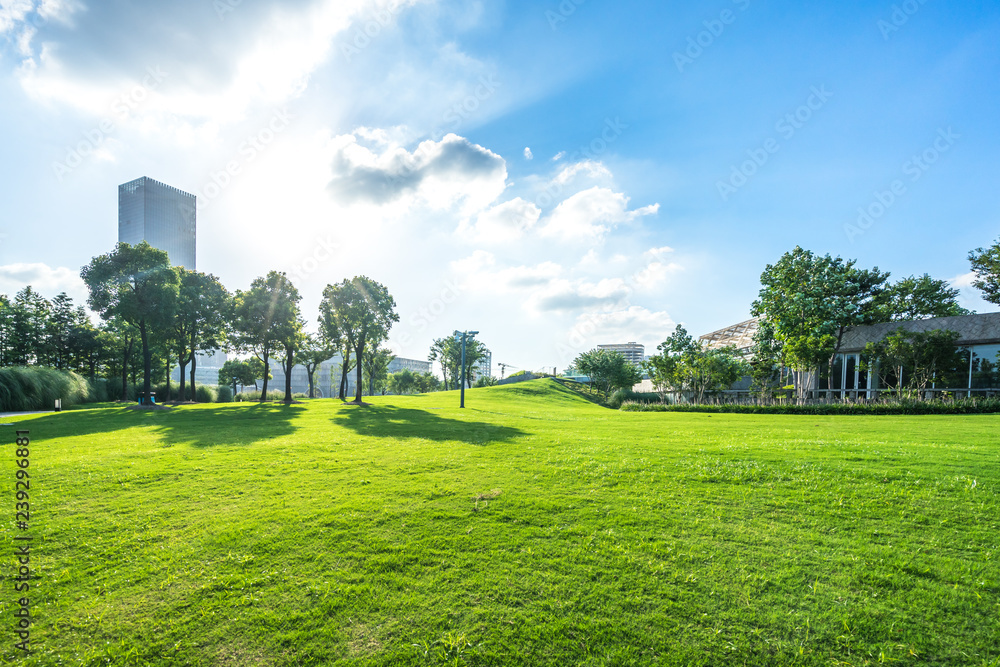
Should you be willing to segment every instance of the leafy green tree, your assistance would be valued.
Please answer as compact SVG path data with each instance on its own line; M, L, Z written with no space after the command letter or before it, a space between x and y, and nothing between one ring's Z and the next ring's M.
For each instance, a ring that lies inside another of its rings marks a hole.
M324 289L320 310L319 322L321 335L326 344L338 350L341 355L341 367L338 397L341 401L346 401L346 393L348 373L354 368L356 362L352 358L352 345L345 335L340 323L340 314L335 305L347 297L342 294L345 290L344 283L329 285Z
M298 314L298 308L297 303L295 309L297 314L293 327L284 332L280 343L285 356L281 360L282 369L285 375L285 395L284 402L289 403L293 401L291 386L292 371L297 361L298 354L305 342L306 338L303 330L304 324Z
M728 388L746 374L749 370L737 349L732 347L708 349L692 336L679 324L673 334L656 348L661 352L651 357L645 364L662 401L668 391L690 391L696 403L703 403L707 393L719 391Z
M241 388L254 384L256 388L256 380L259 376L255 371L253 364L246 360L232 359L228 359L218 371L218 385L227 385L232 383L234 394L236 393L236 385L239 384Z
M786 361L796 374L796 389L800 400L805 396L807 375L818 370L825 361L831 369L846 330L856 326L873 323L880 318L885 284L889 275L876 269L866 270L855 268L856 261L817 255L798 246L792 251L784 254L776 264L767 266L761 276L761 290L752 307L753 316L766 318L773 326L775 340L781 344Z
M961 291L950 287L948 281L932 279L927 273L919 277L912 276L899 280L886 289L882 298L884 305L883 321L905 321L972 314L958 304L957 297Z
M324 290L320 308L320 325L324 332L334 329L346 341L356 360L362 360L357 366L356 391L355 403L361 404L363 388L362 369L365 351L369 347L376 347L387 339L392 323L400 321L395 309L395 301L384 286L364 276L358 276L335 285L328 285Z
M248 291L237 291L234 300L234 341L239 349L251 353L261 361L263 382L260 401L266 400L268 382L271 377L270 370L271 357L276 351L285 350L286 342L301 330L298 306L300 298L298 291L283 272L271 271L264 277L255 278Z
M185 396L185 367L190 362L190 396L193 401L196 395L195 378L198 352L217 352L224 344L234 305L232 296L216 276L195 271L190 271L182 267L178 269L180 277L178 308L174 319L171 340L171 350L180 365L180 394L182 401Z
M430 361L437 361L441 364L446 391L450 385L458 388L461 381L461 365L462 353L460 340L456 340L453 335L433 340L428 359ZM466 377L469 382L473 382L477 379L478 363L487 356L487 347L480 341L473 338L466 341Z
M497 378L490 376L480 376L477 380L474 386L477 388L481 388L495 386L498 384Z
M11 330L10 363L14 365L43 365L49 363L49 347L47 325L52 305L29 285L18 292L13 300L11 318Z
M439 391L441 387L441 380L430 372L414 373L414 378L415 390L420 393L427 393Z
M870 371L877 367L882 383L888 384L891 376L896 376L897 391L902 394L904 387L922 396L923 392L939 373L951 371L963 362L962 352L956 347L960 334L950 330L910 331L900 328L886 336L880 341L867 344L864 350L863 368Z
M392 394L401 395L409 394L417 388L417 381L413 372L405 368L390 375L388 381L388 389Z
M89 265L83 268L81 275L90 292L88 303L103 319L119 318L138 329L143 358L143 392L148 395L151 390L152 361L151 356L151 336L158 332L165 332L169 327L176 308L180 281L177 271L170 266L166 252L154 248L145 241L135 246L120 242L111 253L93 258Z
M968 256L974 276L973 285L981 291L985 300L991 303L1000 305L1000 238L993 245L986 249L978 248L970 252Z
M621 388L631 388L643 378L640 370L630 363L626 359L620 352L596 349L581 354L574 361L574 366L589 377L592 384L602 391L606 400L611 391Z
M774 392L780 385L782 370L784 365L782 345L776 340L773 324L766 320L760 320L757 329L754 334L749 363L749 372L754 392L760 397L772 397Z
M13 341L13 305L6 295L0 293L0 367L12 365L11 356L11 348Z
M309 385L309 398L315 398L314 383L315 372L321 364L334 356L338 350L336 346L322 337L311 334L307 334L305 339L296 356L297 363L301 364L306 368Z
M381 390L386 386L388 375L388 367L395 356L390 348L377 348L373 346L366 351L362 361L363 365L363 372L368 384L368 394L371 396L375 395L377 389Z

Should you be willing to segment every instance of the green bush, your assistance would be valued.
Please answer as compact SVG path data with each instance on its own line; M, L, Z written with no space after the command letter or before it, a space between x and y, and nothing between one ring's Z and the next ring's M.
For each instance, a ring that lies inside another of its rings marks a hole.
M213 403L217 402L218 394L215 387L208 385L196 385L196 401L202 403Z
M222 403L226 403L233 402L233 392L231 387L227 385L221 385L217 387L217 402Z
M55 399L61 399L64 407L93 401L92 385L83 377L73 372L41 367L8 367L0 369L0 411L37 411L54 410Z
M260 400L260 391L251 391L248 392L237 394L235 398L237 402L251 402ZM279 401L284 399L284 391L274 390L269 390L265 400L272 401Z
M690 412L707 413L817 415L940 415L1000 413L1000 398L974 398L954 401L918 401L908 400L856 403L808 404L804 405L788 404L759 405L755 404L727 404L709 405L681 404L671 405L624 402L620 409L627 412Z

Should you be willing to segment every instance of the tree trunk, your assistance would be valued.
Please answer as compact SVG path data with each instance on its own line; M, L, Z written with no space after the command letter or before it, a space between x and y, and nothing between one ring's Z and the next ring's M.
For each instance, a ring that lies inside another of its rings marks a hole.
M196 357L194 353L192 353L191 358L190 381L190 386L191 400L194 401L196 400L196 386L195 382L196 368L197 364L196 361Z
M339 395L340 400L346 400L347 374L349 372L350 356L350 348L345 347L345 354L342 366L342 371Z
M190 350L191 354L190 358L191 362L190 381L191 400L196 401L196 386L195 381L196 363L195 335L192 331Z
M359 362L363 359L364 343L362 342L356 347L355 351L358 362L356 365L356 380L357 384L355 402L360 404L362 400L363 385L362 370L363 364Z
M185 391L186 383L186 378L185 376L186 372L187 362L186 360L182 362L179 360L180 378L179 396L178 400L183 402L185 400L186 390Z
M139 324L142 347L143 359L143 392L148 399L151 390L152 357L150 348L148 342L148 335L144 318Z
M308 377L309 387L309 393L308 395L310 399L314 398L314 377L315 367L311 367L307 363L306 368Z
M123 361L122 374L122 392L121 401L127 401L127 391L128 379L129 361L134 343L134 339L128 342L125 349L125 353Z
M269 368L269 355L265 352L262 359L264 367L263 374L261 395L259 400L262 404L266 399L268 382Z
M286 347L286 358L284 363L285 377L285 396L284 400L289 403L292 401L291 380L291 376L293 367L294 355L294 349L290 347Z

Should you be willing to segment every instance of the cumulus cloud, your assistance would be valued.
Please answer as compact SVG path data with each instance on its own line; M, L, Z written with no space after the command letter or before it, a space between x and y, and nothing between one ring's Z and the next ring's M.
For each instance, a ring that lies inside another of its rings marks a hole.
M534 204L518 198L497 205L480 213L473 225L463 224L459 230L472 241L487 243L500 243L518 240L537 223L541 215L541 210Z
M398 146L389 147L380 153L360 144L356 135L345 135L335 139L335 152L332 163L333 177L327 188L335 198L346 203L366 202L376 204L392 203L406 195L418 196L436 208L445 208L462 199L476 210L495 200L504 189L507 174L505 161L495 153L454 134L449 134L439 141L423 141L412 153Z
M552 281L547 288L532 295L529 306L539 311L577 311L585 309L605 308L623 304L631 291L621 278L605 279L595 283L582 279L571 281L563 279Z
M549 217L547 223L541 230L541 235L566 240L599 241L613 228L618 225L630 222L640 217L656 214L660 206L656 204L632 211L628 210L629 199L626 195L601 187L593 187L572 196L560 203Z
M5 294L11 297L28 285L47 298L52 298L61 292L65 292L74 299L77 305L85 305L86 299L89 293L78 271L64 267L50 267L43 263L16 263L7 265L0 265L0 294Z
M646 346L646 354L654 353L656 345L666 339L674 329L676 325L668 313L661 311L653 311L640 306L630 306L614 310L584 313L578 316L574 325L566 334L565 339L558 344L563 357L570 361L577 353L592 349L595 345L630 341L640 342Z
M530 160L528 161L533 160L533 153L530 147L526 147L524 150L524 155L525 159Z

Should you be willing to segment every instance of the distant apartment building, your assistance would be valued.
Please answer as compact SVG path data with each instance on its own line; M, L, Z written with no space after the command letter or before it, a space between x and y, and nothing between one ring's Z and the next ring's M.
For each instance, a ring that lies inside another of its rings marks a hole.
M196 270L196 196L147 177L143 177L119 186L118 225L119 231L118 240L134 246L144 240L154 247L167 252L171 265L182 266L190 270Z
M473 368L475 377L477 379L481 377L492 377L492 354L490 350L484 348L484 355Z
M621 353L626 359L630 363L638 367L641 365L645 358L645 350L644 345L634 342L629 342L622 344L606 344L597 346L598 349Z
M432 362L428 361L409 359L398 357L394 357L388 367L389 375L406 369L415 374L432 373Z

